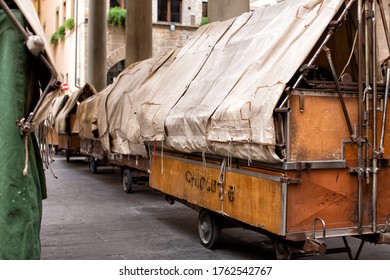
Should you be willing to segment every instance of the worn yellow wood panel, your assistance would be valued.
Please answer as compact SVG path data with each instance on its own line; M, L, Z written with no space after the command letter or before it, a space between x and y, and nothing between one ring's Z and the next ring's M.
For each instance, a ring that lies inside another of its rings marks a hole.
M227 172L226 177L226 183L224 187L224 211L227 215L251 225L265 229L270 232L277 234L282 234L283 214L282 185L280 181L273 181L247 175L231 172Z
M198 164L182 159L176 159L156 156L152 163L150 182L151 187L178 198L183 199L193 204L225 215L245 223L262 228L270 232L277 234L281 234L283 221L282 208L282 190L280 181L273 181L245 174L226 171L226 176L221 190L221 186L218 181L221 172L219 168L205 167L200 161ZM223 192L223 198L219 195Z
M290 101L291 112L290 113L289 135L290 139L290 161L297 161L322 160L343 160L343 141L347 140L351 140L348 129L339 100L337 96L326 96L324 93L324 96L304 96L304 109L302 113L299 108L299 96L295 95L291 96ZM345 97L345 101L352 125L353 127L357 120L357 102L356 97Z
M196 165L184 160L178 160L166 157L162 157L156 156L152 161L151 166L150 183L151 187L178 198L183 199L196 205L218 212L221 210L221 201L219 197L219 189L217 185L219 173L219 170Z

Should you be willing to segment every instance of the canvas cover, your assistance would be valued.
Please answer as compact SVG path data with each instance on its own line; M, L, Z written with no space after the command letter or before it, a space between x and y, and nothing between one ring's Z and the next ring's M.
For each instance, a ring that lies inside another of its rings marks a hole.
M277 4L265 7L226 21L213 23L199 28L183 48L172 54L160 57L155 57L132 65L119 76L116 82L80 106L78 112L79 123L73 132L80 131L80 137L100 139L106 152L136 155L146 155L146 146L152 143L186 153L204 152L227 156L273 163L283 161L275 152L276 140L273 113L276 105L289 81L308 56L325 30L344 2L340 0L308 0L302 1L286 0Z
M336 0L314 0L299 1L287 0L278 4L262 8L227 21L213 23L200 28L187 44L182 48L173 61L160 75L159 79L150 80L127 94L131 97L134 92L143 93L132 96L140 106L127 107L132 111L131 120L127 125L132 127L126 138L139 143L156 142L169 148L188 153L195 152L209 152L221 155L274 163L282 161L275 152L275 133L273 111L288 82L302 64L344 1Z
M87 83L81 88L73 92L57 97L58 101L53 104L53 109L52 113L54 114L58 110L57 116L55 118L55 129L58 134L62 134L66 135L70 133L70 129L67 125L67 120L72 112L76 112L76 108L77 108L79 104L91 96L95 95L96 91L94 87ZM65 97L66 99L63 106L60 106L60 110L57 109L57 103Z
M42 199L46 197L46 186L42 163L34 133L26 136L21 136L19 129L15 122L21 119L25 114L27 100L26 97L32 83L28 82L34 74L34 69L29 62L29 54L20 35L13 26L4 11L0 8L0 109L2 116L0 123L0 245L0 259L40 259L40 229L42 210ZM28 165L27 174L23 176L23 170L25 165L26 153L28 153ZM15 16L22 24L23 16L19 11L13 10ZM26 141L29 148L25 149Z
M140 111L141 134L146 138L159 141L165 140L168 146L184 152L210 152L222 155L268 162L277 162L281 160L275 153L275 133L273 111L287 83L301 65L344 1L319 0L317 1L286 1L239 16L230 23L224 22L212 24L203 36L199 36L196 43L188 49L183 57L201 55L203 51L211 50L194 77L186 81L188 87L180 88L174 79L169 79L178 72L172 66L167 72L167 79L147 98ZM212 43L202 44L211 34L217 37L216 33L220 35L218 40ZM166 98L164 91L175 92ZM180 64L180 53L175 63Z

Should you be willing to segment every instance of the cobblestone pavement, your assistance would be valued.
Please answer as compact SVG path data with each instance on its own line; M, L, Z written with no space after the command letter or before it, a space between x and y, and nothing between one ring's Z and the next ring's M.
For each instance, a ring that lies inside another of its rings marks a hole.
M224 260L262 259L271 260L276 258L271 241L266 237L251 231L239 229L227 229L222 231L220 248L213 250L206 249L200 244L197 229L197 212L179 203L170 206L164 199L162 194L145 186L134 187L132 193L126 194L122 189L122 182L120 170L111 166L99 167L96 175L90 172L87 161L83 157L71 158L69 163L63 156L57 156L52 166L52 170L58 178L54 178L48 169L46 174L48 186L48 197L43 204L43 218L41 235L42 243L42 259L51 260L55 259L68 260L120 260L124 259L143 260L174 259L197 260ZM390 259L390 247L385 245L378 245L366 244L359 259ZM345 253L316 257L306 257L303 259L336 259L345 260L349 257ZM353 239L348 239L353 251L357 250L358 241ZM340 240L329 242L329 246L336 245Z

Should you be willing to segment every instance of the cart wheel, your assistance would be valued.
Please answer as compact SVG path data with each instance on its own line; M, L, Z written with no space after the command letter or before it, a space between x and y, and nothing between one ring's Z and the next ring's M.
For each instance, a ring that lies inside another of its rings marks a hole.
M96 160L92 158L90 161L90 165L89 166L92 173L95 174L97 173L97 168L98 164L97 160Z
M219 225L218 225L214 215L208 211L204 210L201 210L199 214L198 221L198 231L200 239L202 245L208 249L215 249L219 241L220 233L221 229Z
M123 188L126 193L130 193L132 190L132 184L133 186L132 179L131 170L129 169L125 169L123 173Z

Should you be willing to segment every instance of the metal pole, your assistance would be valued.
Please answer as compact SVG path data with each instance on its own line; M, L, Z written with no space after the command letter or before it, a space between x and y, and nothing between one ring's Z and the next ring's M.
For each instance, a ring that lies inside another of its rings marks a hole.
M348 129L351 137L353 140L354 135L351 123L346 106L341 90L340 84L336 72L333 62L330 50L327 46L324 46L323 50L324 50L327 56L328 61L335 83L339 98L342 108L345 119L347 123Z
M362 126L363 94L363 33L363 26L362 17L363 15L362 10L363 0L358 0L358 8L357 6L358 14L358 125L357 134L358 156L358 228L359 232L362 232L362 206L363 198L362 194L363 184L363 151Z
M373 87L373 126L372 130L373 134L373 145L372 149L373 153L373 167L372 173L373 171L372 196L372 228L374 232L376 232L377 226L377 183L378 172L377 159L378 155L377 144L377 88L376 73L377 63L376 46L377 42L376 33L376 4L374 1L372 4L372 10L373 14L372 21L372 37L373 35L372 44L372 48L373 52L372 57Z
M389 50L390 48L390 36L388 27L385 14L383 5L383 1L381 0L377 0L377 1L379 5L381 16L386 38L388 46Z
M384 109L382 117L382 124L380 140L380 154L383 155L384 153L384 138L386 123L387 112L388 104L389 85L390 81L390 67L389 60L387 60L386 63L386 80L384 98Z
M370 149L368 144L370 141L369 137L370 133L369 118L370 120L370 96L372 92L372 89L370 85L370 64L369 60L370 56L370 49L367 47L365 49L365 88L364 92L365 106L366 104L365 111L364 119L366 130L366 145L364 145L365 151L366 184L369 184L370 180L370 159L369 161L370 155ZM369 30L369 25L368 27L369 21L368 22L369 14L369 1L366 1L365 6L365 26L366 30ZM369 34L368 32L365 32L365 47L370 45Z

